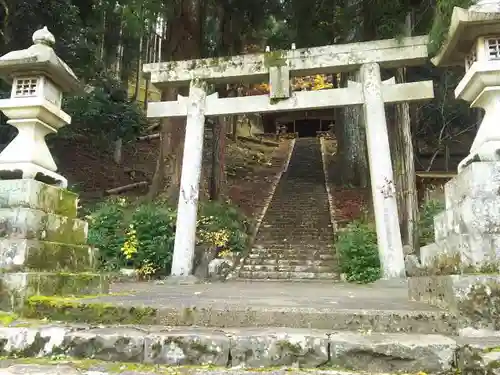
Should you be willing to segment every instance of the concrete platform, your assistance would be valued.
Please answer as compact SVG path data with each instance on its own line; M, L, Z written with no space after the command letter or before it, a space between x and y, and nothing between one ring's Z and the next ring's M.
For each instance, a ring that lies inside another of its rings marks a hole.
M101 303L124 308L147 307L154 311L155 318L146 324L159 324L173 326L240 327L275 327L306 328L336 330L367 330L375 332L391 332L456 334L457 324L454 316L445 310L422 303L408 301L408 292L405 284L395 286L373 285L366 286L326 282L297 282L233 281L224 283L185 285L172 285L157 283L118 283L111 286L112 295L91 299L78 300L83 304L97 304Z

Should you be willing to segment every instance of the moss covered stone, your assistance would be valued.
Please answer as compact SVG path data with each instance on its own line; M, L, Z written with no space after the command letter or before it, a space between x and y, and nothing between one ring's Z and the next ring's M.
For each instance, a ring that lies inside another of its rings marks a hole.
M29 208L19 208L0 208L0 215L3 219L0 225L0 238L9 239L13 238L17 239L21 238L25 239L40 240L72 244L85 244L87 235L88 225L85 221L60 215L45 212Z
M157 310L149 307L136 307L118 306L102 303L84 303L85 297L77 298L45 297L46 296L34 296L27 299L22 310L22 316L26 318L35 319L42 319L46 318L59 321L89 323L108 324L137 324L152 325L157 323Z
M23 301L32 296L46 295L51 296L69 296L85 294L97 295L109 293L109 276L92 273L47 273L27 272L25 273L6 273L0 276L4 283L6 290L1 297L0 304L0 309L11 311L16 311L22 308Z
M34 180L0 180L0 208L13 208L18 207L29 208L73 218L77 217L77 208L78 196L72 192Z
M25 270L38 271L53 271L57 270L74 272L83 271L90 271L96 268L96 250L86 245L75 245L55 242L43 241L34 241L33 245L28 250L25 265Z
M286 52L281 50L277 50L277 51L266 52L264 55L264 65L266 68L275 67L285 66L287 64L286 57Z

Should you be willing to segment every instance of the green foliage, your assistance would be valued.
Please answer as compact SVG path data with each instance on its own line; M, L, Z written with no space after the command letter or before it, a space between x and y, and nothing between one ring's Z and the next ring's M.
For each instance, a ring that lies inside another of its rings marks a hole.
M100 257L101 264L105 269L114 270L118 269L124 265L124 260L121 255L121 248L126 239L125 230L125 223L126 203L122 200L109 200L98 205L86 218L89 222L88 241L89 245L93 246L98 248Z
M419 231L420 246L424 246L434 242L434 216L443 211L445 207L443 203L439 201L435 200L431 200L424 203L421 208L420 213L420 217L418 229Z
M216 232L222 229L226 229L228 232L228 240L224 247L224 249L232 252L239 253L245 250L247 246L249 238L248 234L250 230L248 221L242 213L234 206L227 203L213 201L202 203L200 209L200 219L205 223L199 228L207 232Z
M91 134L104 139L117 138L130 139L138 135L142 127L146 125L146 118L141 108L134 102L129 102L125 91L117 80L112 77L104 76L97 80L95 85L91 91L68 97L65 101L64 108L72 117L72 126L64 128L71 132L77 132L83 134Z
M375 229L373 225L359 221L354 221L348 225L345 229L338 233L337 240L335 246L339 258L341 270L347 277L347 281L358 283L369 283L378 280L381 276L381 270L377 242L377 237Z
M467 8L473 4L475 0L437 0L435 15L434 21L430 33L430 39L429 52L431 55L435 55L446 39L454 7Z
M87 217L89 221L89 244L100 249L101 264L104 269L115 270L125 267L135 268L141 276L153 276L166 275L170 272L175 236L176 212L168 204L161 202L155 202L151 204L136 204L127 202L123 197L104 202L97 206ZM246 218L234 207L228 204L212 202L202 203L200 210L200 218L198 222L198 242L210 248L217 247L222 251L238 253L244 250L248 243L248 224Z

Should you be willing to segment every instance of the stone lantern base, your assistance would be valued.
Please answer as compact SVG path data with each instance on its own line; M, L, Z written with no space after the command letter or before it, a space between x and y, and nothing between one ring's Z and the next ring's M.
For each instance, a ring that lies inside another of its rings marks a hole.
M461 317L465 326L500 330L500 256L500 162L475 162L467 166L453 179L445 185L446 210L434 218L435 236L435 243L421 248L421 264L408 279L410 300L425 301L431 304L450 309Z
M96 251L86 244L88 223L77 218L77 195L64 189L30 179L0 180L0 310L18 310L27 298L35 295L50 296L91 295L109 293L109 281L107 276L96 273Z

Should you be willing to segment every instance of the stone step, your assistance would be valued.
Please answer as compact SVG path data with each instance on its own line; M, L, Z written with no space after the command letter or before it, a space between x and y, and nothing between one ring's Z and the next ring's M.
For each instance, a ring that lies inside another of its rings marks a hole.
M245 265L253 265L272 266L276 267L285 266L305 266L320 267L332 267L336 266L337 262L333 258L326 260L320 260L298 259L278 259L255 257L249 257L245 259Z
M327 255L335 253L333 249L326 247L302 248L304 247L297 246L291 247L271 246L264 248L260 249L256 248L252 249L251 253L254 254L269 255L267 254L287 255L314 255L323 254Z
M0 310L12 311L16 311L27 297L41 296L42 300L46 296L100 295L109 293L110 281L111 276L107 274L87 273L41 272L5 272L0 274Z
M40 240L70 244L81 245L86 244L88 224L82 220L45 212L30 208L19 207L15 208L0 208L0 218L2 218L0 225L0 237L10 239L27 239Z
M372 374L379 373L457 373L456 364L467 363L467 346L454 339L442 335L398 334L351 332L339 332L327 330L294 329L274 327L268 328L249 328L221 329L190 327L141 326L115 326L67 325L44 322L40 326L20 327L13 326L0 328L0 350L4 356L27 357L62 357L89 359L122 363L136 363L173 366L183 365L200 366L217 366L223 368L239 367L234 374L241 374L241 368L262 368L291 366L303 368L314 368L321 367L344 368Z
M75 218L77 215L77 209L78 195L65 189L63 189L34 180L28 179L18 179L14 180L0 180L0 195L2 198L0 201L0 208L30 208L36 210L40 210L49 213Z
M273 249L277 250L282 249L287 250L285 249L299 250L303 249L308 251L313 250L322 250L329 251L334 248L333 240L330 242L318 244L317 242L306 241L302 242L278 241L274 241L266 239L261 239L259 236L256 241L256 248L259 247L263 250Z
M260 272L276 272L295 273L328 273L334 271L334 266L328 266L294 265L273 265L251 264L244 264L241 269L242 272L249 272L253 273Z
M26 271L39 271L76 272L91 271L95 269L97 260L97 251L86 245L75 245L44 241L20 239L10 239L2 238L0 241L0 268L3 272Z
M239 278L248 279L259 279L263 280L270 279L286 280L293 279L304 279L327 280L339 280L339 274L334 272L290 272L268 271L245 271L243 270L239 272Z

